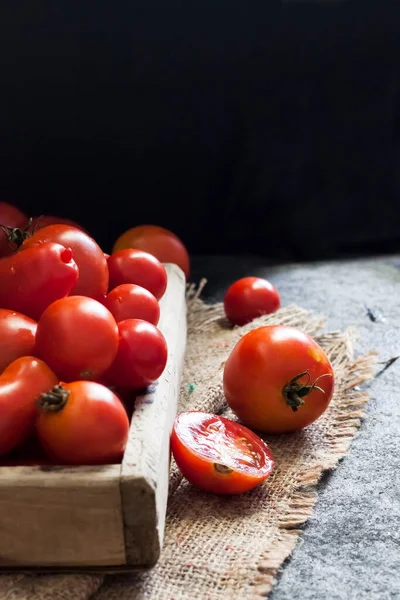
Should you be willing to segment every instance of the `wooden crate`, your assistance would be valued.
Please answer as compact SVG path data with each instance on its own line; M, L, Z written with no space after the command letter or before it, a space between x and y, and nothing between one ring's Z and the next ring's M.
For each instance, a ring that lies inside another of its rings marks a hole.
M167 341L169 352L167 367L158 382L150 387L145 395L137 398L130 428L129 440L122 464L96 467L0 467L0 567L7 570L51 569L64 570L108 568L114 570L152 566L157 561L162 545L167 501L170 457L169 438L177 406L186 340L185 278L181 270L174 265L166 265L168 276L168 287L160 303L161 313L159 327Z

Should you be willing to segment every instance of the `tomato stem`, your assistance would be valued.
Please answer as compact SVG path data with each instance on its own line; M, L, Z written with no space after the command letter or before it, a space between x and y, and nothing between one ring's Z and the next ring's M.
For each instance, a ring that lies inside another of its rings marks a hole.
M37 403L39 409L45 412L57 412L63 409L67 403L70 395L70 391L64 388L60 385L56 385L53 389L46 393L42 393Z
M333 376L329 373L323 374L316 378L314 382L311 385L311 377L308 370L294 377L289 383L285 385L282 391L283 396L286 402L292 409L295 413L304 403L303 398L315 390L325 393L323 389L316 384L321 378ZM306 383L299 383L299 380L304 377L308 377Z
M27 225L24 229L19 228L15 228L0 224L0 228L6 235L9 247L14 249L18 249L23 243L27 238L31 237L30 229L32 222L32 218L30 218Z

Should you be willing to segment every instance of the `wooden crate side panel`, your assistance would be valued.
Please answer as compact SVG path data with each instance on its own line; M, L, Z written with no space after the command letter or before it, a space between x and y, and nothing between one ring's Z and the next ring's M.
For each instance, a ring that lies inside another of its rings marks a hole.
M126 564L120 494L120 464L105 467L52 468L0 467L0 567L35 567L114 566Z
M156 384L150 387L147 394L137 398L131 425L128 447L123 460L121 483L122 507L124 518L126 555L128 564L152 565L156 562L160 552L164 530L165 516L168 492L169 466L169 441L171 429L176 413L186 340L186 307L185 296L186 282L182 271L174 265L166 265L168 276L168 288L161 302L161 316L159 326L167 341L169 354L166 369Z

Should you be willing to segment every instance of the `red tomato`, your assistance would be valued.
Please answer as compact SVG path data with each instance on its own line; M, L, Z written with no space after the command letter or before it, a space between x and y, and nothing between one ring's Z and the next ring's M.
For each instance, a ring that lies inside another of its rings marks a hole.
M17 359L24 356L32 356L34 353L37 323L25 315L6 309L0 309L0 374L4 371L8 365Z
M50 305L39 320L36 336L36 354L43 360L58 374L59 378L65 381L72 381L76 379L98 379L111 365L116 355L118 346L118 328L113 316L102 304L90 298L79 296L71 296L57 301Z
M280 308L280 297L278 292L274 286L267 280L255 277L247 277L239 280L232 284L227 291L224 300L224 307L227 318L235 325L243 325L262 315L273 313Z
M78 295L87 296L98 300L102 300L108 291L108 273L107 262L101 249L91 237L79 229L66 225L52 225L42 228L22 243L21 250L45 242L55 242L72 249L75 262L78 266L79 270L79 278L70 293L74 295Z
M150 291L158 301L163 295L167 286L167 274L164 266L160 263L158 259L146 252L134 249L126 249L117 252L111 255L108 260L109 277L110 279L109 287L112 289L122 284L129 283L138 285Z
M121 460L128 439L129 427L129 422L126 411L118 397L108 388L98 383L86 381L76 381L71 383L59 385L49 392L42 394L39 403L40 413L36 423L36 430L40 441L45 450L53 460L62 464L79 465L102 464L112 464Z
M37 231L51 225L58 224L68 225L81 230L86 233L85 229L79 224L72 220L67 218L52 216L54 215L41 215L33 218L29 229L33 232Z
M28 222L28 219L24 213L14 206L5 202L0 202L0 226L5 226L7 230L0 230L0 257L7 256L13 253L15 249L13 246L12 241L9 242L9 237L10 233L7 228L11 228L24 229Z
M190 266L190 262L188 252L181 240L172 232L164 228L153 225L142 225L130 229L120 236L114 245L113 249L113 253L126 248L136 248L148 252L156 257L160 262L177 264L183 271L186 277L189 278Z
M326 409L332 397L334 385L333 369L327 356L314 340L307 335L292 327L282 326L265 326L251 331L242 337L234 348L225 364L223 378L223 382L226 399L231 408L243 423L253 429L270 433L278 433L294 431L305 427L316 420Z
M141 389L158 379L163 372L166 366L168 355L167 345L164 336L153 324L137 319L128 319L118 323L119 335L118 353L110 369L106 375L107 382L120 388Z
M58 383L58 379L45 363L33 357L22 357L10 364L0 376L0 455L6 454L24 442L32 432L37 415L37 409L35 401L41 393L49 391Z
M71 292L78 278L78 269L71 250L57 243L46 243L30 247L23 252L17 252L13 255L0 260L0 307L17 311L37 320L48 306L57 299L62 298Z
M271 452L267 445L254 433L245 427L228 419L215 415L202 412L192 411L179 414L175 421L171 437L171 448L178 467L186 479L195 486L205 491L217 494L239 494L251 490L266 480L273 470L274 466L274 460Z
M116 287L105 297L104 304L113 315L117 322L128 319L140 319L148 322L157 325L160 317L160 308L156 299L149 291L142 287L134 284L124 284Z

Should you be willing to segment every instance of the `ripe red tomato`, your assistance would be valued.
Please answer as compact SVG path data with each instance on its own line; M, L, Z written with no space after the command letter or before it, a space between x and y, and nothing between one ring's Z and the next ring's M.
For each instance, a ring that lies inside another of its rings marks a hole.
M129 421L126 411L118 397L108 388L98 383L86 381L76 381L71 383L58 385L49 392L42 394L39 403L39 416L36 423L36 430L42 446L52 459L62 464L79 465L102 464L110 464L120 462L128 439L129 427Z
M294 431L305 427L316 420L326 409L332 397L334 385L333 369L325 353L312 338L293 327L281 326L265 326L251 331L242 337L233 349L224 367L223 383L226 399L231 408L243 423L253 429L269 433L280 433Z
M118 323L119 337L118 353L110 369L106 374L106 380L111 384L122 388L139 389L144 388L159 378L165 369L168 356L167 344L163 335L153 324L137 319L128 319Z
M142 287L134 284L124 284L116 287L105 297L104 304L113 315L117 322L128 319L140 319L148 322L157 325L160 317L160 307L155 297L149 291Z
M274 286L267 280L255 277L247 277L236 281L229 287L225 295L224 302L224 307L227 318L235 325L243 325L262 315L273 313L280 308L280 297L278 292Z
M45 309L54 301L65 296L70 293L78 278L78 268L74 260L72 250L57 243L43 243L43 244L30 247L22 252L17 252L13 255L0 260L0 307L17 311L34 319L38 320Z
M62 217L58 217L51 215L42 215L33 218L30 228L31 232L35 232L48 226L56 224L61 224L71 226L86 232L84 228L81 225L70 219Z
M6 454L24 442L33 431L37 413L35 401L41 393L49 391L58 383L58 379L45 363L35 358L29 356L20 358L10 364L0 376L0 455Z
M274 467L274 460L271 452L267 445L254 433L245 427L228 419L216 415L194 411L180 413L175 421L171 437L171 448L178 467L186 479L195 486L205 491L217 494L238 494L249 491L262 483L271 473Z
M0 373L2 373L12 362L21 357L26 356L32 356L34 353L37 323L30 318L22 314L6 309L0 309Z
M117 252L111 255L108 260L109 277L110 281L109 285L110 289L125 283L136 284L150 291L158 301L163 295L167 286L167 274L165 268L158 259L146 252L134 249L125 249Z
M62 381L72 381L76 379L84 379L97 380L110 367L116 355L118 346L118 328L114 318L107 308L95 300L80 296L71 296L55 302L48 307L38 322L36 337L36 354L52 368Z
M101 249L91 237L77 228L66 225L50 225L38 231L22 243L21 250L45 242L55 242L72 249L74 259L79 269L79 277L70 294L77 295L87 296L101 301L107 293L108 289L108 273L107 262Z
M114 245L113 249L113 253L126 248L136 248L148 252L156 257L162 263L170 263L177 264L183 271L186 277L189 278L190 266L190 262L188 252L181 240L172 232L164 228L153 225L141 225L128 230L120 236Z
M28 222L28 219L24 213L14 206L5 202L0 202L0 226L4 226L7 228L13 228L24 229ZM0 257L7 256L13 253L15 249L8 239L10 233L8 230L0 229Z

